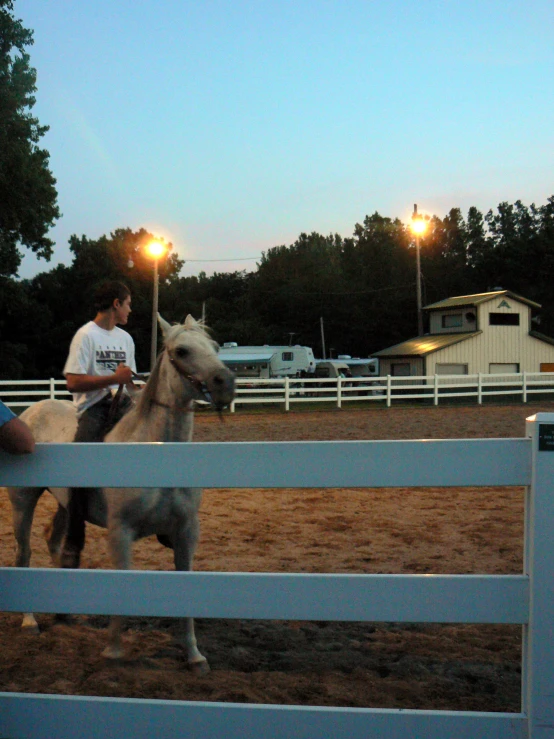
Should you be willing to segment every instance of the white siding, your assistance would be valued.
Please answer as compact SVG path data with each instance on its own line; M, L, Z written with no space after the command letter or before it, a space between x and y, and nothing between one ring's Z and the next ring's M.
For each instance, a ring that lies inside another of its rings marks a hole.
M520 371L540 372L540 363L554 362L554 346L539 340L529 335L531 311L528 306L511 298L500 296L477 307L478 311L478 328L483 332L474 337L428 355L426 370L428 375L435 374L435 364L440 363L468 363L468 374L475 374L479 372L488 373L490 364L499 363L519 364ZM520 317L520 326L489 326L489 314L491 313L518 313ZM509 307L505 307L502 303L507 303Z

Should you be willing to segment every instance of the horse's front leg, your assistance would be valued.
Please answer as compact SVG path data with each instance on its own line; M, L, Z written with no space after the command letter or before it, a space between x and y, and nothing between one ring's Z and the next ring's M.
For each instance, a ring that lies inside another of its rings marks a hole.
M131 568L132 550L132 545L134 538L132 530L118 522L110 521L108 532L109 549L114 569L127 570ZM124 652L121 640L121 635L123 620L123 616L111 616L110 623L108 629L108 645L101 654L108 659L119 659L123 656Z
M29 567L31 556L30 537L35 508L38 501L44 491L39 488L8 488L8 493L12 507L12 516L16 547L15 567ZM24 613L21 628L30 633L39 633L39 628L33 613Z
M174 560L176 571L191 571L199 533L199 527L197 513L178 530L174 540ZM210 669L207 659L201 654L197 646L194 625L194 619L190 617L185 617L177 621L176 636L177 641L183 644L186 650L188 665L196 674L206 674Z

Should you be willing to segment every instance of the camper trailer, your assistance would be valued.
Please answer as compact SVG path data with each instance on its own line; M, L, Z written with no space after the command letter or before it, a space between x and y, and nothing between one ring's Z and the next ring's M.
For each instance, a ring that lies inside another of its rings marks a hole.
M260 378L265 379L285 377L297 377L306 374L312 375L315 370L315 361L313 351L310 347L297 345L291 346L240 346L233 342L227 342L220 348L219 357L224 364L235 372L238 377Z
M323 360L317 359L316 362L315 376L321 378L330 378L347 377L352 376L349 366L343 360Z
M379 360L372 358L353 358L349 355L339 355L338 360L348 365L353 377L375 377L379 375Z

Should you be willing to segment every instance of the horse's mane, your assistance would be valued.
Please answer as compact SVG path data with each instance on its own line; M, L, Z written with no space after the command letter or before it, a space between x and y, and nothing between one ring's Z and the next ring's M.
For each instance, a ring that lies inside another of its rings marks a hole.
M163 355L163 350L158 356L153 370L152 370L144 388L140 393L137 405L137 412L139 416L141 416L149 411L154 397L159 377L161 363Z

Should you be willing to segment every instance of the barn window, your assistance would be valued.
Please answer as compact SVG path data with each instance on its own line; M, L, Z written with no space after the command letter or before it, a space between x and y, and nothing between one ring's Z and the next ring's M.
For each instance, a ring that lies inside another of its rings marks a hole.
M496 313L491 312L489 315L489 325L520 326L520 315L517 313Z
M293 361L293 352L283 352L282 355L282 361Z
M410 363L391 363L391 376L410 376L411 372L410 371Z
M462 327L462 314L460 313L458 314L446 314L442 315L442 328L447 328Z
M435 374L440 375L468 375L468 364L450 363L437 363L435 366Z

